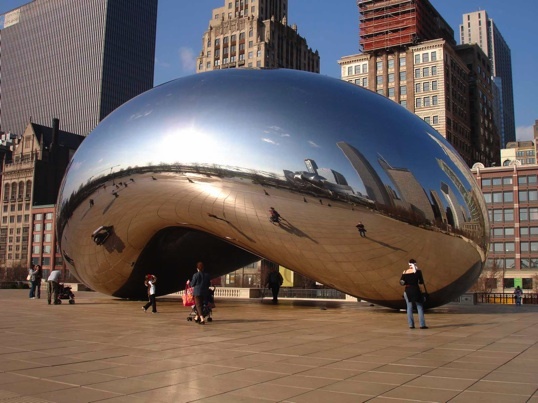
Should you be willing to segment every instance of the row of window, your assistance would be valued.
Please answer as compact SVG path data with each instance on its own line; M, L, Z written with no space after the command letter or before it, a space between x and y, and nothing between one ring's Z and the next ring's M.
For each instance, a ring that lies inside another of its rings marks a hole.
M434 96L420 97L415 98L415 107L418 108L425 107L434 106L438 105L438 97L439 96L435 95Z
M503 253L508 253L515 252L515 242L492 242L490 245L490 252ZM529 242L523 241L525 242L520 242L520 248L521 252L538 252L538 241L533 241Z
M513 181L511 176L510 177L482 178L482 187L508 185L512 185ZM518 177L518 184L521 185L537 185L537 175L523 175Z
M437 66L430 66L432 67L427 67L421 68L423 69L418 68L414 70L414 74L415 78L427 77L432 76L436 76L437 74Z
M502 192L489 192L483 193L484 198L486 203L511 203L514 201L513 192L511 191L504 191ZM519 202L538 201L538 190L520 190L518 192Z
M2 220L2 224L8 224L8 220L10 224L15 223L20 223L24 222L25 223L29 223L30 217L28 214L23 215L18 215L16 216L12 215L8 217L3 215ZM24 220L23 222L23 218L24 216Z
M491 231L491 237L496 238L511 237L515 235L514 227L502 227L500 228L493 228ZM538 227L519 227L519 233L520 237L538 236Z
M437 60L437 52L435 51L430 51L432 52L419 53L415 54L414 59L415 64L423 63L432 62Z
M34 221L42 221L43 219L43 215L42 213L38 213L34 215ZM53 218L53 213L49 213L51 212L45 214L45 219L48 220L52 220Z
M496 289L500 287L501 281L504 289L508 289L515 288L515 278L506 278L502 279L492 278L486 278L486 287L493 289ZM533 289L533 278L522 278L521 281L521 288L531 290Z
M488 210L489 218L491 222L510 222L514 221L514 208L508 208L506 209L492 209ZM538 221L538 207L523 207L519 209L519 217L520 221Z
M507 257L505 258L488 258L486 265L487 268L496 267L500 269L504 269L508 270L515 269L516 265L515 259ZM520 265L521 269L534 269L538 268L538 258L520 258Z

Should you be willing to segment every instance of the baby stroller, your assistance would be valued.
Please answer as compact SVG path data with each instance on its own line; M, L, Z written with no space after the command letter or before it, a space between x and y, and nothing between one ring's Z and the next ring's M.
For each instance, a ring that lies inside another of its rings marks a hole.
M73 292L72 291L72 287L64 285L65 284L60 283L59 285L58 298L57 303L60 304L62 303L62 299L66 299L69 300L69 304L74 304L75 302L75 296Z
M212 316L212 310L215 306L214 299L214 295L216 287L214 286L209 289L209 293L206 299L204 300L202 308L202 314L205 320L209 322L213 321ZM191 310L187 318L187 321L193 321L196 316L198 316L198 311L197 313L196 305L192 305Z

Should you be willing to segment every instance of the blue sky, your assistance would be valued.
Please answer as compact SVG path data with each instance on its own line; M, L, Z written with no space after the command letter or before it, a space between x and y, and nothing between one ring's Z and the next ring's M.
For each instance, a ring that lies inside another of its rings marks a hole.
M463 14L482 9L493 19L511 49L512 61L516 128L518 141L532 138L532 127L538 117L536 95L538 91L538 82L535 71L538 65L538 49L532 29L535 25L535 18L538 13L538 1L524 0L430 0L451 27L458 33ZM213 8L224 6L224 0L159 0L156 52L155 85L195 73L195 60L202 47L202 36L207 28ZM288 24L297 24L299 34L304 37L311 48L319 51L321 59L321 74L340 79L340 70L337 60L344 56L358 53L358 30L359 18L356 0L289 0ZM1 0L0 5L0 14L29 2L24 0Z

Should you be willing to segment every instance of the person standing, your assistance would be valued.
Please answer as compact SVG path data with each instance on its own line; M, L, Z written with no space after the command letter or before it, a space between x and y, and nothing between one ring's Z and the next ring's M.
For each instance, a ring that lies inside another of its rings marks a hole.
M59 304L58 299L59 301L59 285L61 274L61 272L58 268L52 271L47 279L47 288L48 304L50 305L52 300L54 304Z
M415 327L413 315L413 304L415 304L417 309L420 326L421 329L428 329L425 322L423 302L424 302L424 296L423 296L420 288L420 284L424 284L423 276L421 270L419 270L415 259L409 259L408 267L403 273L400 280L400 285L405 286L404 297L406 302L408 323L410 329L414 329Z
M205 321L203 311L204 304L209 295L210 279L210 275L204 272L204 266L203 262L198 262L196 267L197 271L193 276L189 284L193 289L193 294L195 302L195 306L197 314L194 319L194 321L200 324L204 325Z
M266 284L266 288L270 288L272 292L273 299L272 300L273 304L278 304L278 298L279 290L283 282L283 277L277 269L273 267L268 274Z
M358 229L359 233L361 237L366 237L365 232L366 234L366 230L364 224L361 222L359 222L356 226Z
M29 298L31 299L35 299L36 295L37 280L38 270L39 265L34 265L33 268L28 269L30 285Z
M148 309L151 305L152 309L153 314L157 313L156 302L156 287L155 285L157 280L156 276L155 276L151 274L147 274L145 278L145 282L144 283L146 286L148 290L148 302L142 308L146 313Z
M515 300L516 306L520 306L522 303L523 292L519 285L518 285L514 291Z
M40 299L41 293L41 286L43 275L42 267L39 265L35 265L34 267L37 271L35 275L35 295L37 299Z

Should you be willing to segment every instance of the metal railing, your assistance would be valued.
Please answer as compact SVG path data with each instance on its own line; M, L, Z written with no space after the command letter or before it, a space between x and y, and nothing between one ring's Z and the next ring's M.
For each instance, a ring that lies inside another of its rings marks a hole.
M476 293L476 303L502 304L515 304L515 296L510 293ZM524 293L522 299L522 304L538 304L538 294L534 293Z

